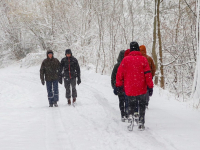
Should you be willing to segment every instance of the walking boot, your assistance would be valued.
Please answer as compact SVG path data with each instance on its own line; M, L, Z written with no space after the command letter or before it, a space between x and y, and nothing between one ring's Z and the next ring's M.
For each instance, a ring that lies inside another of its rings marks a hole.
M68 99L68 105L71 105L71 99Z
M124 111L121 111L121 121L124 122L125 122L126 118L127 119Z
M73 98L73 103L75 103L76 102L76 98Z
M142 131L146 129L145 128L144 123L139 123L138 130Z
M58 107L58 105L56 101L54 104L54 107Z

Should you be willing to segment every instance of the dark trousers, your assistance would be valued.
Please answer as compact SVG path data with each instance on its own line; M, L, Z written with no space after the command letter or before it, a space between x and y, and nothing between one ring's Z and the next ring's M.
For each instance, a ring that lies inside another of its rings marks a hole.
M128 98L125 94L125 93L121 94L118 95L119 99L119 106L121 113L122 118L124 116L128 116Z
M56 81L46 81L46 84L48 96L49 104L53 104L57 102L59 99L59 95L58 84L58 80L54 80Z
M145 110L146 106L145 108L146 102L146 94L142 95L136 96L128 96L129 104L129 110L128 108L129 112L129 115L134 115L134 112L138 111L137 110L138 108L139 114L139 123L143 123L144 125L145 121Z
M73 79L66 79L64 80L66 92L66 98L69 99L71 98L71 90L70 85L72 88L72 97L73 99L77 97L76 84L76 78L71 78Z

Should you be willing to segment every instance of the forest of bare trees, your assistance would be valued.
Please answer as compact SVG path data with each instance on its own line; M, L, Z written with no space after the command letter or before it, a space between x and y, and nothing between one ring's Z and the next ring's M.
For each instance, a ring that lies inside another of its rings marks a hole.
M187 101L192 93L192 86L194 82L195 70L197 62L197 54L199 31L198 21L199 15L199 0L107 0L16 0L0 0L0 57L1 65L6 61L5 59L19 60L25 58L27 54L45 51L50 48L61 55L64 55L64 50L68 48L72 49L73 53L78 59L81 66L86 66L93 63L97 72L103 74L110 74L112 70L113 66L116 62L116 58L120 50L125 50L129 48L129 43L134 40L140 44L146 46L148 55L152 56L156 65L157 70L154 82L155 84L176 94L177 98L182 101Z

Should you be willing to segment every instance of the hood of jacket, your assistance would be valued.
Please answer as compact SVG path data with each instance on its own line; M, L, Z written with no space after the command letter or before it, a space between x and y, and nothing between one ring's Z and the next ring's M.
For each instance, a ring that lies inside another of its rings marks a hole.
M52 53L53 56L54 54L52 50L49 50L46 52L47 58L49 58L48 55L50 53ZM52 58L53 58L53 57L52 56Z
M127 49L124 54L124 57L128 56L130 52L130 49Z
M145 56L147 55L146 52L146 47L143 45L141 45L140 47L140 51L144 57Z
M118 56L117 61L119 63L121 63L122 59L123 61L125 50L121 50Z
M72 57L72 53L71 49L66 49L65 54L66 55L67 54L71 54Z
M139 51L134 51L130 52L128 56L143 56L141 52Z

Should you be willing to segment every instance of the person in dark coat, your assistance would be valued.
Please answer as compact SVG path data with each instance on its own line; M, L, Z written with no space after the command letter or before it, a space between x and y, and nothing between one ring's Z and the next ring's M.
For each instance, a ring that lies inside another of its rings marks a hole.
M118 69L116 79L116 87L114 91L115 93L119 93L120 92L124 89L125 93L128 97L129 105L129 120L133 120L134 112L139 103L139 124L138 128L142 130L146 127L144 126L145 120L145 107L146 101L147 85L149 88L149 95L151 96L153 92L153 84L152 77L149 65L147 59L141 54L138 43L134 41L130 43L130 52L122 61Z
M68 101L68 105L71 105L71 96L73 99L73 103L77 102L76 101L77 96L76 83L76 78L78 86L81 82L80 73L80 69L79 64L77 60L72 54L71 49L67 49L65 52L66 57L64 57L61 61L61 65L60 69L63 79L64 77L64 81L66 92L66 97ZM72 88L72 95L71 92L70 85Z
M122 93L118 93L119 102L119 106L121 113L121 119L123 123L125 120L128 116L127 117L128 113L128 99L124 92L120 92ZM116 80L116 76L118 68L120 64L124 57L125 50L121 50L118 57L117 62L114 67L111 75L111 85L113 89L115 88Z
M60 63L58 59L54 58L52 50L48 50L47 53L47 58L43 60L42 65L41 63L40 73L40 77L42 85L44 85L46 80L47 94L48 92L49 107L53 107L53 103L55 107L58 107L57 103L59 100L59 92L58 87L59 73Z

